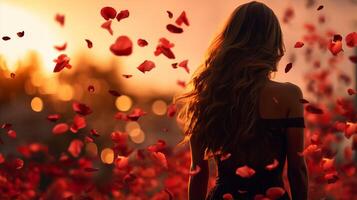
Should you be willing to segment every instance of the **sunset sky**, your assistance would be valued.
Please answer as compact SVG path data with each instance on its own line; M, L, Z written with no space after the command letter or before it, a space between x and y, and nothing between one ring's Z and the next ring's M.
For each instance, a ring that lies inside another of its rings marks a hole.
M79 58L83 59L83 55L96 65L105 70L107 66L114 62L122 63L121 73L135 75L125 84L129 90L138 90L142 94L149 94L155 92L166 94L172 94L182 89L176 84L176 80L188 81L192 73L203 59L203 55L213 36L218 31L232 11L239 5L248 1L235 0L106 0L0 0L0 36L11 36L11 41L0 41L0 54L6 59L9 70L14 72L17 64L29 50L35 50L40 54L47 76L53 76L52 71L54 67L53 59L60 55L52 46L69 43L65 52L70 57L73 68L79 62ZM301 56L304 51L292 48L296 41L301 40L305 32L303 26L306 22L317 24L318 14L324 14L326 18L326 24L317 27L319 31L334 30L344 36L350 32L357 30L357 16L355 12L357 4L351 5L351 1L317 1L316 6L308 9L306 7L306 1L291 1L272 0L270 1L262 1L272 8L282 22L283 11L290 6L295 9L295 16L288 25L281 22L287 53L280 63L280 71L276 76L275 80L283 82L287 81L295 83L303 87L303 72L309 68ZM112 27L114 32L113 36L99 26L105 21L100 15L100 9L105 6L113 6L117 11L127 9L131 12L129 18L119 21L113 21ZM131 56L116 56L110 52L109 47L119 35L126 35L130 37L135 45ZM176 60L170 60L162 55L156 57L153 53L160 37L165 37L175 44L173 51L176 56ZM191 26L183 26L184 32L180 34L174 34L166 31L166 25L173 22L180 15L182 11L186 11ZM153 60L156 64L156 68L144 74L135 68L146 59ZM288 73L284 74L284 68L288 61L288 55L295 52L297 55L297 59L292 70ZM189 59L190 75L181 68L173 69L170 63L183 61L181 60ZM65 14L65 24L62 28L54 19L56 13ZM347 61L340 66L342 70L353 73L353 64ZM148 46L143 48L136 46L137 38L143 38L150 42ZM94 45L92 49L87 48L84 39L90 39ZM25 37L16 39L16 32L25 31ZM351 48L344 48L344 54L348 55L352 54ZM320 4L324 4L324 9L316 12L316 7ZM173 18L169 19L166 13L167 9L173 13Z

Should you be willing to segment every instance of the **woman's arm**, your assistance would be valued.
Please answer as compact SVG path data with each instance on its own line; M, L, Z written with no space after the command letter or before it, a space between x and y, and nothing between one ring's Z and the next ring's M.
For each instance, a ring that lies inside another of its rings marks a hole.
M199 141L196 141L193 136L190 138L191 158L191 170L195 170L197 165L200 167L200 171L196 174L190 176L189 180L188 189L188 200L205 200L207 192L208 181L209 177L209 170L208 161L204 159L204 149L203 151L201 147L200 149Z
M291 191L292 199L295 200L308 200L308 177L306 164L304 156L299 155L298 152L302 152L304 148L304 129L299 127L288 127L287 130L287 151L288 173L288 177ZM292 85L290 93L291 94L289 104L289 117L303 117L304 111L302 103L299 102L299 99L303 98L303 96L300 88L294 85Z

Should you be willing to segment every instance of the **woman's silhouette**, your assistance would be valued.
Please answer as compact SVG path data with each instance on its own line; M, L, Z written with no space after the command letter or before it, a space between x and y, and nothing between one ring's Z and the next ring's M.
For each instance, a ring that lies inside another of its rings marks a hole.
M213 41L208 51L206 60L198 69L190 82L192 90L180 96L175 98L175 102L183 102L183 106L180 110L179 118L185 122L184 128L186 137L182 142L189 141L192 155L191 170L199 172L189 177L188 200L217 200L227 198L231 195L235 199L261 199L265 196L271 199L290 199L282 179L282 172L287 159L288 177L292 199L297 200L306 200L308 184L306 164L304 157L298 154L304 150L304 129L303 106L300 101L303 96L300 88L292 83L280 83L271 80L271 73L277 71L277 64L284 53L284 46L279 22L273 11L263 3L254 1L242 5L235 9L222 31ZM207 157L210 151L218 165L218 174L215 187L210 190L206 197L209 173Z

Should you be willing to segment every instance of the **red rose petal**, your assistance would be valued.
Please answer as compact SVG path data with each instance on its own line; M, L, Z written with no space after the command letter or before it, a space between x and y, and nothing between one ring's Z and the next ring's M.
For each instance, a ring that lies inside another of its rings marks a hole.
M113 96L118 97L122 95L117 91L115 90L108 90L109 93Z
M85 40L87 44L87 46L88 48L92 48L93 47L93 43L88 39L85 39Z
M187 87L186 86L186 85L185 81L179 80L177 80L177 84L183 88Z
M23 37L25 32L23 31L19 32L17 32L17 36L21 38L22 37Z
M167 115L168 117L172 117L175 116L177 108L176 109L176 104L170 104L167 108Z
M265 169L271 171L269 170L274 170L279 164L278 160L274 159L273 163L266 166L265 165Z
M1 152L0 154L0 164L1 164L5 162L5 158Z
M289 72L292 67L292 63L288 63L285 68L285 73Z
M2 37L3 40L6 41L12 39L8 36L6 36Z
M79 103L77 102L73 102L72 105L73 110L77 113L84 116L87 115L91 114L92 112L91 108L84 104Z
M105 22L101 25L101 28L105 29L112 35L113 35L113 31L111 27L112 21L113 20L109 20Z
M55 45L54 48L59 51L64 51L65 50L67 46L67 42L66 42L62 45Z
M356 90L355 90L351 88L350 87L347 91L349 95L352 95L357 94Z
M190 25L185 12L184 10L176 20L175 23L180 26L181 26L182 22L183 23L188 26Z
M170 11L166 11L168 15L169 18L171 19L173 16L172 12Z
M226 193L221 197L225 200L234 200L234 199L232 195L233 194L227 193Z
M54 68L53 72L59 72L63 69L65 68L65 67L70 69L71 67L70 63L69 65L70 58L65 54L60 54L62 55L59 55L57 59L54 60L54 62L56 62L55 68Z
M184 60L178 64L178 66L184 68L187 73L189 73L189 69L187 65L188 64L188 60Z
M320 10L324 8L324 7L325 6L321 5L316 9L319 10Z
M12 72L11 74L10 72L10 77L14 79L16 75L16 74Z
M278 199L284 195L285 191L283 188L279 187L272 187L268 189L267 188L266 195L267 197L273 200L274 200Z
M73 124L70 129L73 133L76 133L78 130L86 127L86 122L85 118L82 117L78 115L77 115L74 117Z
M127 78L131 78L133 75L126 74L122 74L123 77Z
M292 7L289 7L285 10L283 20L284 23L288 23L294 16L294 11Z
M56 21L62 26L64 26L65 20L65 16L61 14L56 14L55 17L55 21Z
M61 123L57 124L53 127L52 132L52 133L56 135L61 134L62 134L68 131L69 127L68 124L64 123Z
M160 152L152 152L152 154L155 161L156 159L156 163L157 162L163 167L166 169L168 169L168 165L165 154L164 154Z
M161 53L163 54L170 59L175 59L175 56L171 50L172 47L174 47L174 44L169 41L165 38L160 38L159 40L159 44L158 44L154 53L155 56L157 56L161 54Z
M116 17L117 11L112 7L103 7L100 12L101 16L106 20L113 19Z
M154 67L155 69L155 64L154 62L149 60L146 60L136 68L138 69L143 73L144 73L153 69Z
M183 29L172 24L168 24L166 27L168 31L170 31L172 33L182 33L183 31Z
M75 140L72 140L67 150L68 150L69 153L74 157L78 157L81 152L84 145L82 141L77 139L73 139Z
M51 114L47 116L47 118L49 121L56 122L60 117L60 115L58 114Z
M176 69L178 64L179 63L173 63L171 64L172 68Z
M304 46L304 43L300 41L299 41L295 43L294 48L300 48Z
M354 63L357 63L357 56L349 56L349 60Z
M120 36L116 39L115 43L110 46L110 49L112 53L118 56L127 56L131 54L132 52L132 42L129 37L125 36Z
M24 164L24 161L22 159L16 158L14 161L15 169L19 170L19 169L23 168Z
M309 103L309 101L306 101L308 100L301 98L303 99L299 99L299 102L303 104Z
M84 141L87 143L93 143L94 142L93 138L86 136L85 135Z
M141 47L147 46L148 44L148 42L146 40L142 39L138 39L137 44Z
M243 178L249 178L255 174L255 170L251 168L246 165L243 166L236 169L236 174L242 177Z
M306 106L305 109L306 111L314 114L323 114L323 110L313 105L310 104Z
M91 135L96 136L94 137L98 137L101 135L96 131L98 130L92 129L90 131Z
M337 34L338 35L334 35L332 40L330 40L328 44L328 48L333 55L337 55L339 52L343 51L342 46L342 36Z
M115 160L114 162L115 166L119 169L123 169L127 167L129 162L128 163L128 158L124 156L118 156Z
M351 32L353 33L348 33L350 34L346 35L345 40L347 46L349 47L353 47L357 46L357 33L355 32Z
M139 108L135 108L131 113L127 115L127 118L131 120L132 121L137 121L140 117L145 115L146 113L146 112Z
M15 139L17 135L16 132L17 131L12 130L8 130L7 134L10 138L14 138Z
M117 21L120 22L121 20L129 17L129 11L127 10L123 10L121 11L120 11L116 17Z
M87 89L87 90L92 93L96 90L95 89L93 85L89 85Z
M310 144L310 145L306 147L303 151L304 152L298 152L298 155L302 156L306 156L314 153L321 152L321 147L320 149L317 145L313 144Z
M111 134L111 140L116 143L121 144L126 144L128 138L128 134L126 132L114 131Z

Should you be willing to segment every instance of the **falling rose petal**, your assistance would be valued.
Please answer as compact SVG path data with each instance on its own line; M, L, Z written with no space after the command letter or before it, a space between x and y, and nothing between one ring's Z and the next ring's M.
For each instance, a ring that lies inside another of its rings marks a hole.
M332 40L330 39L327 48L328 46L328 48L333 55L337 55L339 52L343 51L342 46L342 36L337 34L335 35L334 35Z
M138 39L137 42L137 44L141 47L147 46L148 44L148 42L146 40L142 39Z
M55 21L58 22L63 28L65 21L65 16L61 14L56 14L55 17Z
M23 31L19 32L17 32L17 36L21 38L22 37L23 37L25 32Z
M179 63L173 63L171 64L172 68L176 69L178 64Z
M225 154L221 154L220 159L222 161L226 160L231 157L231 153L223 153Z
M113 35L113 31L111 27L112 21L113 20L109 20L105 22L101 25L101 28L105 29L111 34L109 35Z
M193 176L199 173L201 169L199 165L196 165L195 168L189 171L189 175L192 176Z
M87 46L88 48L92 48L93 47L93 43L88 39L85 39L85 40L87 44Z
M177 84L183 88L187 87L186 86L186 85L185 81L179 80L177 80Z
M347 46L349 47L353 47L357 46L357 33L355 32L351 32L353 33L348 33L350 34L346 35L345 40Z
M334 183L339 179L338 174L335 170L334 172L329 173L325 174L325 175L324 177L328 184L330 184Z
M171 19L173 17L173 13L170 11L166 11L168 15L169 18Z
M310 144L310 145L306 147L303 151L304 152L299 153L301 152L298 152L298 155L302 156L306 156L314 153L321 152L321 147L320 149L317 145L313 144Z
M285 191L283 188L279 187L270 187L270 188L266 190L266 196L271 199L273 200L277 200L278 199L284 195Z
M53 72L59 72L66 67L66 68L70 69L71 67L70 63L69 65L70 58L65 54L60 54L62 55L59 55L57 59L54 60L54 61L56 64L54 68Z
M154 67L155 69L155 64L154 62L149 60L146 60L136 68L138 69L143 73L144 73L153 69Z
M5 158L1 152L0 154L0 164L1 164L5 162Z
M304 46L304 43L300 41L299 41L295 43L294 48L300 48Z
M172 33L182 33L183 31L183 29L172 24L168 24L166 27L166 29Z
M165 154L164 154L160 152L152 152L153 157L160 165L166 169L168 169L168 165Z
M117 21L120 22L121 20L129 17L129 11L127 10L123 10L119 12L116 17Z
M87 172L96 172L100 170L97 168L86 167L85 169L84 167L84 171Z
M3 38L2 36L2 40L6 41L12 39L8 36L4 36Z
M92 93L96 90L95 89L93 85L89 85L87 89L90 93Z
M117 11L112 7L103 7L100 11L101 16L106 20L113 19L116 17L117 13Z
M289 72L292 67L292 63L288 63L285 68L285 73Z
M115 119L119 120L128 121L129 120L126 114L122 112L117 112L114 116Z
M159 139L156 144L151 145L147 147L147 150L151 152L155 152L162 151L166 148L166 142L163 140Z
M17 135L16 132L17 131L12 130L8 130L7 135L11 138L15 139Z
M57 135L62 134L68 131L69 127L68 124L64 123L60 123L58 124L57 124L53 127L52 132L53 134Z
M64 51L65 50L67 46L67 42L66 42L62 45L55 45L54 48L59 51Z
M177 110L176 105L177 104L170 104L167 108L167 115L168 117L172 117L175 116Z
M14 161L15 169L19 170L19 169L23 168L24 164L24 161L22 159L16 158Z
M70 129L73 133L76 133L78 130L86 127L86 122L85 118L78 115L77 115L74 117L73 124Z
M305 109L307 112L315 114L323 114L323 110L319 108L316 106L310 104L306 106Z
M123 169L127 167L129 162L128 157L122 156L118 156L115 160L114 162L115 166L119 169Z
M174 47L174 44L170 42L170 41L165 38L160 38L159 40L159 44L158 44L154 53L155 56L157 56L161 54L164 54L167 58L171 59L175 59L175 55L174 54L171 50L172 47Z
M116 39L115 43L110 46L110 49L113 54L119 56L127 56L131 54L132 52L132 46L133 46L132 42L129 37L122 35L124 36L120 36Z
M326 19L325 21L325 16L324 15L320 15L318 18L318 22L321 24L325 23Z
M354 63L357 63L357 56L349 56L349 60Z
M352 95L357 94L356 90L355 90L351 88L350 87L347 91L349 95Z
M137 121L140 117L145 115L146 113L146 112L139 108L135 108L131 113L127 115L128 119L130 119L132 121Z
M77 139L73 139L75 140L72 140L67 150L68 150L69 153L74 157L78 157L81 152L84 145L82 141Z
M236 169L236 174L242 177L243 178L249 178L255 174L255 170L251 168L246 165L243 166Z
M184 10L176 20L175 23L180 26L181 26L182 22L183 23L188 26L190 25L185 12Z
M133 75L126 74L122 74L123 77L127 78L131 78Z
M14 79L16 75L14 75L16 74L12 72L10 75L10 77Z
M131 183L136 180L137 176L135 174L131 173L127 174L126 174L123 179L123 182L127 184Z
M118 97L122 95L118 92L119 91L114 90L108 90L108 93L112 95L113 96Z
M303 99L299 99L299 102L303 104L305 104L309 103L309 101L305 99L301 98Z
M94 141L94 139L90 137L86 136L85 137L84 139L85 143L93 143Z
M189 69L187 65L188 64L188 60L184 60L178 64L178 66L184 68L187 73L189 73Z
M233 194L228 193L224 193L226 194L223 194L222 198L225 200L234 200L233 196L231 195Z
M128 134L124 132L118 131L113 131L111 134L111 140L116 143L121 144L125 144L127 140L128 136Z
M320 10L324 8L324 7L325 6L321 5L316 9L319 10Z
M266 166L265 165L265 169L270 171L275 169L279 164L278 160L276 159L274 159L273 163Z
M76 102L73 102L72 105L72 109L77 113L83 116L91 114L92 112L91 108L84 104Z
M321 163L323 170L328 171L326 170L330 170L334 168L334 164L335 160L333 159L326 158L322 158L322 159Z
M51 114L47 116L47 120L51 121L52 122L56 122L60 117L60 115L58 114Z
M9 123L5 123L1 125L1 128L4 129L10 129L12 126L13 125Z
M294 11L292 7L288 7L285 11L284 13L283 20L284 23L288 23L294 16Z
M90 134L96 137L99 137L100 135L96 129L91 129L90 132Z

